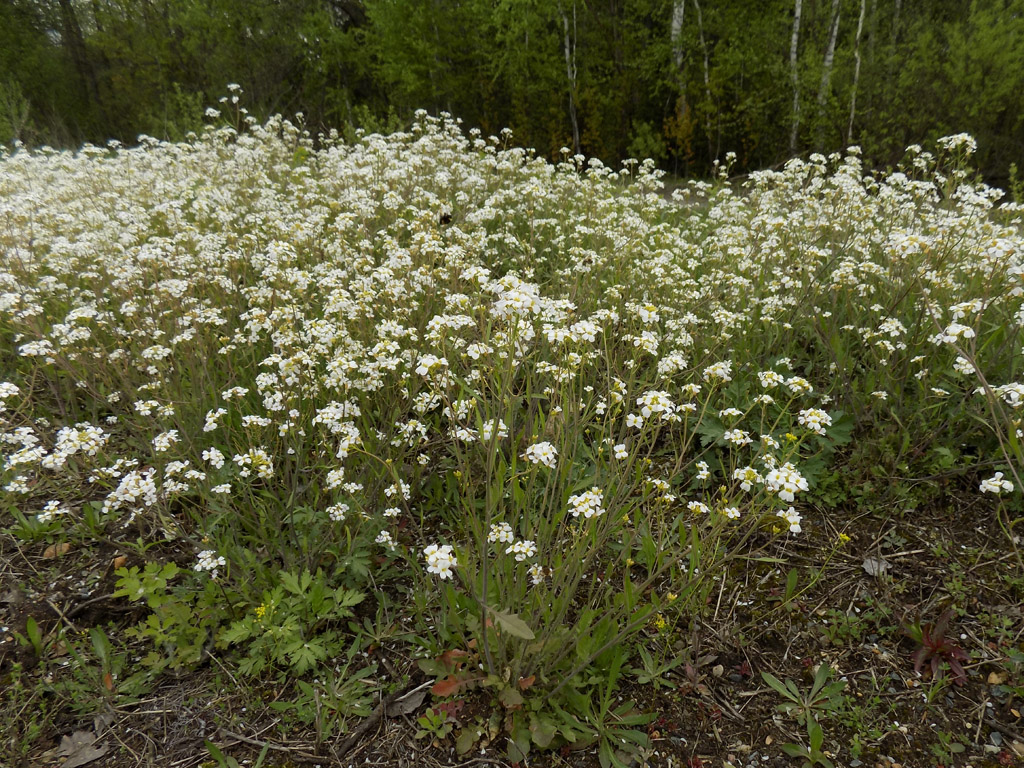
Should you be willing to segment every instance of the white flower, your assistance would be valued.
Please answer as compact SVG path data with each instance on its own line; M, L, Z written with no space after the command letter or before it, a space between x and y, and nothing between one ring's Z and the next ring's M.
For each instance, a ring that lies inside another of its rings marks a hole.
M781 467L773 469L765 476L764 481L766 488L772 492L778 492L780 498L785 501L790 502L794 501L796 492L807 491L809 487L805 478L803 478L792 464L788 462Z
M825 412L819 409L811 408L812 409L800 410L798 417L798 422L812 431L820 435L826 435L825 426L831 426L832 422L831 417Z
M510 543L514 541L514 533L510 524L505 521L500 523L492 524L488 536L489 543Z
M751 466L738 468L734 471L733 478L740 481L740 486L743 491L750 491L754 484L763 482L761 475Z
M436 574L443 580L453 577L452 569L458 566L457 560L450 545L439 546L433 543L424 549L423 553L427 563L427 568L428 572Z
M988 492L999 495L1004 492L1009 493L1013 492L1014 488L1013 484L1009 481L1003 479L1003 472L996 472L994 476L983 481L980 485L980 492Z
M710 476L709 465L704 461L697 461L696 466L698 471L695 478L699 481L706 481Z
M545 569L537 563L534 563L529 566L528 571L534 586L544 583L545 575Z
M603 494L600 488L594 486L589 490L581 494L571 496L568 500L568 504L572 512L572 517L579 517L581 513L586 520L604 514L605 510L603 507Z
M724 440L738 446L744 446L752 443L752 439L750 437L748 432L736 429L726 431L723 435Z
M795 533L800 533L802 529L800 524L801 520L801 516L796 511L794 507L790 506L787 510L776 512L777 516L783 518L788 523L790 532Z
M535 542L528 540L515 542L505 550L505 554L514 554L516 561L521 562L530 557L533 557L536 553L536 549Z
M327 506L326 511L331 521L336 522L343 522L349 510L349 505L342 503Z
M212 579L218 578L218 568L226 566L226 559L222 556L218 556L214 550L204 550L199 553L197 557L197 562L192 569L198 572L209 571Z
M448 361L444 358L440 358L431 354L427 354L420 358L419 364L415 370L416 374L427 377L448 367Z
M731 375L731 371L732 361L721 361L705 368L703 372L703 377L705 381L726 383L732 380Z
M203 451L202 458L207 461L216 469L220 469L225 464L225 457L216 447L212 447Z
M549 442L539 442L528 447L523 455L523 458L535 464L542 464L550 468L555 468L557 459L557 451L553 445Z
M628 458L629 454L626 448L625 444L617 444L613 446L614 457L619 460L623 460Z

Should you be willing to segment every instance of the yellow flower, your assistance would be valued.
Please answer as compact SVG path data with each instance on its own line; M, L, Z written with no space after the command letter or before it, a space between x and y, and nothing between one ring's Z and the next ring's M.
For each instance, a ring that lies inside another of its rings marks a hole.
M798 440L797 436L792 433L787 432L785 436L788 441L793 442L797 441Z
M671 603L675 601L678 597L678 595L674 593L670 592L665 595L667 602Z
M838 537L840 544L845 544L851 541L851 537L844 533L840 533Z

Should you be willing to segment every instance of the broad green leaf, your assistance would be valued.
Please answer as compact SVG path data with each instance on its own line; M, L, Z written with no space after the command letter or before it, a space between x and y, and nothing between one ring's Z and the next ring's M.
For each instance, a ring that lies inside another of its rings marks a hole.
M505 632L519 638L527 640L531 640L535 639L535 634L523 620L518 615L509 613L504 613L489 607L487 609L493 616L497 622Z

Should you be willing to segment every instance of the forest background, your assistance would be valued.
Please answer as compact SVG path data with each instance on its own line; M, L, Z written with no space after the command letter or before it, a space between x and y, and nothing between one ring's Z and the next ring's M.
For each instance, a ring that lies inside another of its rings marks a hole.
M1024 160L1024 0L162 0L3 0L0 4L0 142L65 147L114 139L133 144L141 134L177 141L202 128L205 110L237 82L244 90L243 104L255 118L301 112L311 132L402 129L417 108L450 113L489 135L510 127L515 142L554 160L564 148L617 165L628 157L652 157L664 169L677 175L704 175L731 150L737 154L734 172L774 166L793 156L860 145L869 165L892 167L908 145L963 131L978 138L978 167L990 183L1012 182Z

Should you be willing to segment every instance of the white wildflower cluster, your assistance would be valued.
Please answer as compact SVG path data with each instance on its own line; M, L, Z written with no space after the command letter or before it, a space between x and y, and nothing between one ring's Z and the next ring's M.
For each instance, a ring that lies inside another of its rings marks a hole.
M763 478L754 467L748 466L734 469L733 478L739 481L741 489L748 492L756 485L764 482Z
M69 512L68 508L62 505L60 501L52 500L45 504L41 512L36 517L38 521L43 524L49 523L60 516L67 514Z
M812 408L801 410L798 415L798 423L815 433L821 435L826 435L825 427L832 426L832 419L827 413L819 409Z
M599 516L604 514L605 510L603 506L603 492L599 487L595 486L584 493L570 496L568 500L568 505L573 517L578 517L581 515L586 519Z
M847 412L916 408L922 421L983 382L1017 380L1024 313L1024 250L1017 220L989 215L998 202L984 185L927 177L937 159L918 149L908 161L922 173L866 174L858 158L816 156L752 175L750 195L693 181L665 198L650 167L629 172L644 194L621 194L625 176L571 155L558 166L476 134L465 137L454 121L419 116L411 131L319 146L288 120L215 128L181 145L142 140L139 147L8 153L0 164L5 247L32 259L0 270L0 318L16 363L0 386L0 483L44 522L77 518L78 500L47 501L80 480L111 518L140 514L163 502L220 521L252 513L249 498L319 497L323 525L372 538L388 552L437 529L439 511L426 505L457 486L459 494L479 494L486 467L509 466L519 453L527 476L518 493L500 489L502 515L523 514L486 530L488 556L521 563L535 585L550 577L536 550L589 538L540 529L534 515L543 497L582 521L606 514L603 487L624 507L601 519L608 526L683 514L779 524L799 533L801 519L791 504L809 485L797 468L831 424L829 395ZM430 573L449 580L458 566L453 546L433 544L421 551ZM993 387L1013 419L1024 405L1024 384ZM999 472L979 486L984 494L1010 494L1013 484ZM972 140L958 135L941 144L949 152L973 152ZM199 558L206 573L226 566L211 549ZM576 494L567 486L592 472L594 487ZM813 367L831 349L835 362ZM474 539L456 528L451 541Z
M7 409L7 405L6 401L11 398L21 393L18 387L12 383L8 382L0 382L0 414L4 413Z
M654 390L646 392L635 400L641 416L645 419L649 419L657 415L662 422L672 422L679 421L679 417L676 413L676 406L667 392Z
M809 489L807 481L789 461L781 466L768 472L764 478L765 488L774 493L778 493L779 498L790 503L795 500L795 494Z
M270 480L274 475L274 469L272 460L265 448L255 447L243 454L237 454L233 456L233 461L239 468L239 477L250 478L254 472L258 478Z
M103 506L103 513L109 513L124 509L136 512L142 507L150 507L157 503L158 491L154 480L155 470L148 469L143 471L132 470L122 477L117 488L106 497Z
M219 568L226 567L227 563L226 559L222 556L218 555L215 550L203 550L197 556L197 561L192 569L198 572L208 572L213 579L217 579L219 574Z
M993 392L1014 409L1021 408L1024 404L1024 384L1016 383L1009 384L993 387ZM979 388L975 391L980 394L984 394L984 388Z
M505 551L505 553L514 555L516 561L521 562L536 555L537 550L534 542L530 540L514 541Z
M452 569L458 566L457 559L453 552L453 548L449 545L440 545L432 544L425 548L423 552L427 565L428 572L435 574L442 580L451 578L454 575Z
M798 533L802 532L801 523L802 518L796 511L794 507L790 506L789 509L777 511L777 516L784 519L789 527L789 531L793 533Z
M557 450L550 442L544 441L528 446L522 457L528 461L535 464L541 464L553 469L557 466Z
M514 541L515 537L513 529L509 523L505 522L492 524L488 536L488 541L492 543L510 543Z
M726 383L732 380L732 361L721 361L705 368L703 372L703 377L705 381L713 383Z
M56 436L55 447L51 453L39 461L42 467L49 469L58 469L64 465L69 457L81 453L95 457L108 440L110 436L100 428L86 423L81 423L71 427L60 428Z

